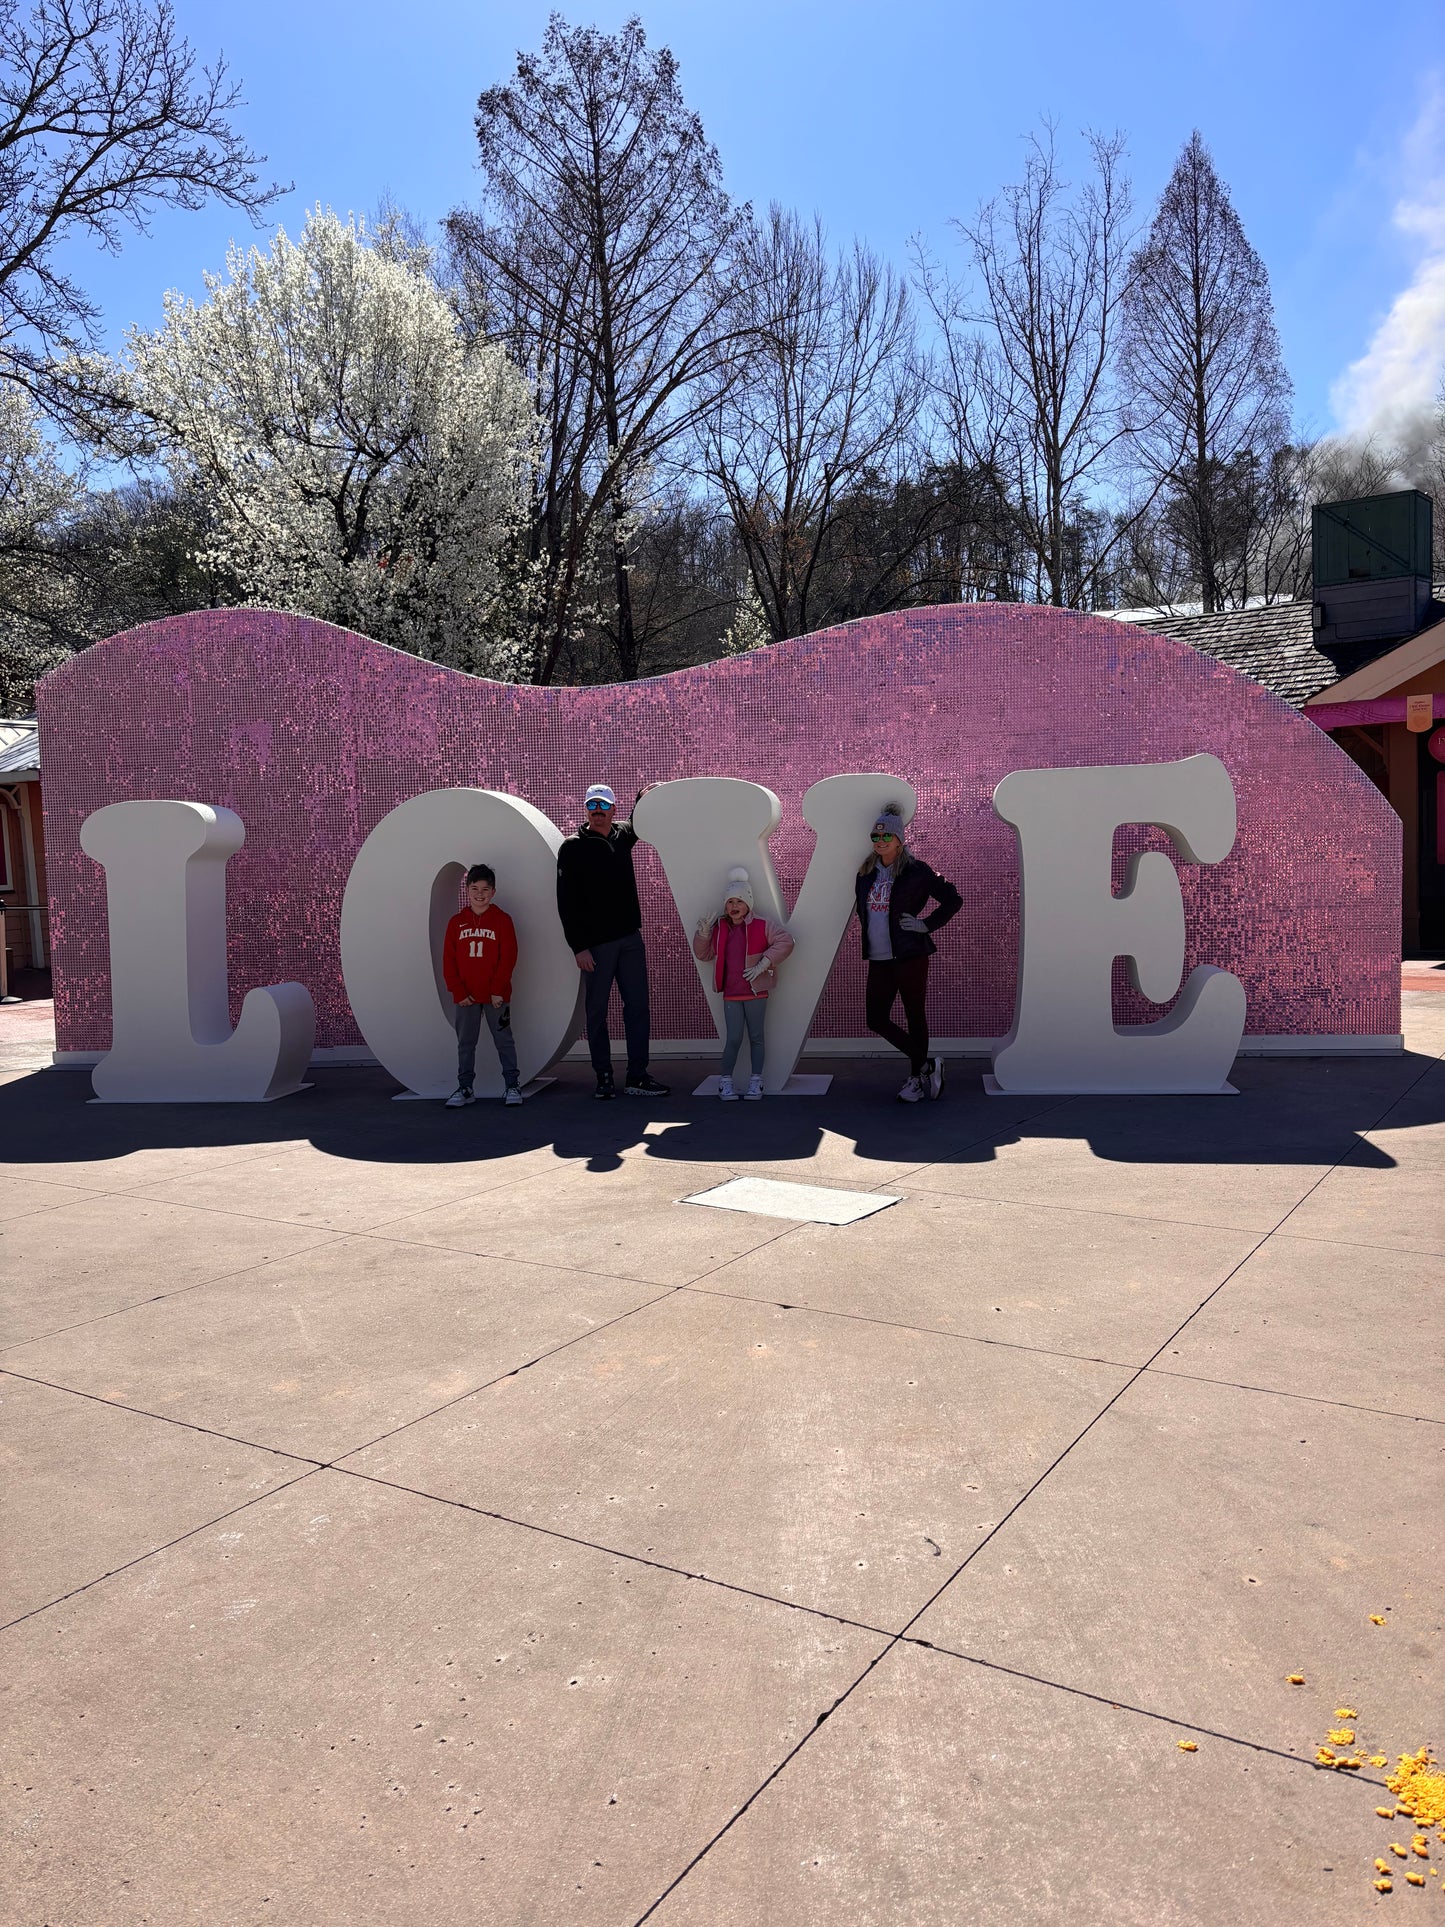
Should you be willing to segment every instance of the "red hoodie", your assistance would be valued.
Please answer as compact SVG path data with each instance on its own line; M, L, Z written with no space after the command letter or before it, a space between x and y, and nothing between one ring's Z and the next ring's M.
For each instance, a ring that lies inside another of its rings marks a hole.
M492 903L482 914L467 908L452 917L446 928L443 956L443 971L447 987L458 1005L469 997L482 1004L497 995L510 1002L512 974L518 951L514 925L508 914Z

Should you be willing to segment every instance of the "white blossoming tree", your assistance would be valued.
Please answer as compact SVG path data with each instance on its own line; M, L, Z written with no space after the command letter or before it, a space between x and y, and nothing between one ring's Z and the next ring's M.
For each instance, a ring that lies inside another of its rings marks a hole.
M296 244L279 231L270 252L230 250L226 277L206 276L208 299L198 305L171 293L160 331L129 335L126 378L131 404L153 433L178 482L201 488L210 509L212 533L202 562L235 577L249 602L320 616L435 660L510 680L527 674L526 646L506 620L500 556L517 522L527 475L531 413L525 381L498 345L464 337L446 297L429 275L425 252L385 227L376 235L317 207Z
M0 714L26 714L33 705L33 682L65 658L85 637L82 597L63 564L62 547L66 533L84 503L84 484L63 468L43 431L38 411L20 384L0 380Z

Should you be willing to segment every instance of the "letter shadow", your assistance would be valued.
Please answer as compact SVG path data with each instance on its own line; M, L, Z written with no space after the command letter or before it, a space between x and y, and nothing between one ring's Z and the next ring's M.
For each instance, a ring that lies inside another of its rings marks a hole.
M1408 1052L1393 1058L1240 1059L1232 1072L1239 1096L987 1097L982 1087L983 1060L953 1060L941 1102L897 1103L902 1060L808 1060L809 1069L832 1069L835 1083L824 1097L725 1103L691 1096L712 1063L656 1059L653 1069L672 1087L670 1098L594 1101L589 1068L572 1062L519 1110L488 1101L454 1112L435 1102L392 1102L398 1086L379 1068L315 1070L313 1089L269 1104L93 1105L88 1075L49 1068L0 1083L0 1171L85 1183L85 1169L147 1153L176 1152L177 1176L186 1153L306 1142L333 1157L408 1165L486 1161L550 1147L560 1162L598 1173L618 1169L629 1154L662 1161L750 1169L857 1187L930 1166L982 1167L1013 1161L1033 1185L1049 1185L1048 1159L1062 1169L1074 1149L1079 1164L1330 1168L1346 1157L1356 1167L1392 1168L1396 1160L1366 1132L1445 1122L1445 1064ZM116 1189L162 1181L137 1174L118 1177Z

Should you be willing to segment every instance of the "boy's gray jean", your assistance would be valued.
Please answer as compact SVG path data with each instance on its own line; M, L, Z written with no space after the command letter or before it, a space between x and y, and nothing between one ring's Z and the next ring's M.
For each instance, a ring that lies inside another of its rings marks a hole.
M584 973L586 1028L592 1067L598 1077L611 1070L611 1048L608 1025L608 1008L614 979L620 992L627 1051L626 1082L647 1072L650 1054L650 1011L645 947L639 931L620 938L590 945L595 968Z
M518 1063L511 1025L509 1004L497 1008L488 1001L485 1005L476 1003L454 1006L454 1020L458 1042L458 1082L460 1089L471 1089L474 1081L476 1048L484 1014L501 1064L505 1084L509 1086L518 1082Z
M739 1055L745 1026L747 1031L752 1076L761 1076L764 1062L764 1025L767 1005L764 999L741 1000L733 999L724 1002L725 1040L721 1063L722 1076L731 1077Z

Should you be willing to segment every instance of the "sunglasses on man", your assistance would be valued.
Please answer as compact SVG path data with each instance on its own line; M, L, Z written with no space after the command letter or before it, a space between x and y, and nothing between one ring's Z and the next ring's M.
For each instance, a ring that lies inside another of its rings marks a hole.
M585 808L588 813L594 813L603 812L614 807L599 800L594 800L586 803Z

